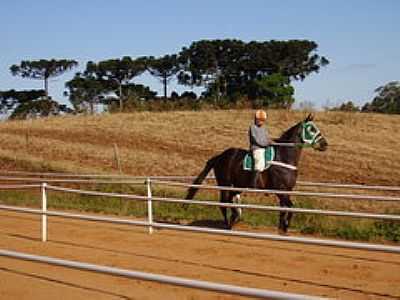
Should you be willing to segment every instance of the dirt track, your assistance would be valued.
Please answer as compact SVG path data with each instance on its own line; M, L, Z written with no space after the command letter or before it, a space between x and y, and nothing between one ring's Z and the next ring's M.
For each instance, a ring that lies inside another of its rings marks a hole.
M39 217L19 214L0 212L0 248L4 249L148 272L184 277L245 286L346 299L400 299L400 255L353 250L348 250L265 241L178 232L165 230L158 230L151 236L142 228L67 220L53 217L49 217L49 240L46 244L39 241L40 227ZM238 297L104 275L35 263L21 261L0 257L0 299L54 299L58 297L65 299L243 299Z

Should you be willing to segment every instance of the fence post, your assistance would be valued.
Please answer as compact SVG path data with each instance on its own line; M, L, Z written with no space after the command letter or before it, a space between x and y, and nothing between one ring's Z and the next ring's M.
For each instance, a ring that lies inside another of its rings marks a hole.
M117 144L115 142L114 145L114 155L116 164L120 174L122 174L122 167L120 158Z
M147 190L147 195L148 201L147 199L148 211L148 221L150 225L149 226L149 234L152 234L153 232L153 228L151 224L153 223L153 219L152 204L152 195L151 184L151 180L149 176L146 180Z
M47 183L42 183L41 189L42 191L42 210L44 213L47 212L47 198L46 189ZM42 242L46 242L47 240L47 216L46 214L42 214Z

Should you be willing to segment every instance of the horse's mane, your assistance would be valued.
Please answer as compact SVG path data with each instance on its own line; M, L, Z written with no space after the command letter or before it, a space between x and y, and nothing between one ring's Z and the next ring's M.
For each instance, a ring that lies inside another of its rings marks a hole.
M279 138L273 140L276 142L290 142L293 137L296 133L296 130L297 132L299 126L301 125L303 121L299 122L284 132Z

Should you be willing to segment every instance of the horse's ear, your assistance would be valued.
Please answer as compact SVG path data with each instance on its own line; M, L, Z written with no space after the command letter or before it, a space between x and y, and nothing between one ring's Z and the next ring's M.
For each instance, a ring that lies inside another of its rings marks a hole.
M305 120L305 122L313 121L314 117L314 114L310 113Z

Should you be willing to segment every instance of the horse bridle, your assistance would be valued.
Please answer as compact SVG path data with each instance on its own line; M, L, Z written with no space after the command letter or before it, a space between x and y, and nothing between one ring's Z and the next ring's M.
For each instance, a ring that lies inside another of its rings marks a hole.
M323 137L320 131L316 125L311 121L307 121L302 123L301 140L301 144L294 144L296 147L296 145L302 147L314 147ZM297 167L289 164L277 161L270 161L269 164L278 166L293 170L297 170ZM285 146L289 146L290 143L289 143ZM280 145L283 146L283 144Z
M303 122L302 126L301 137L302 144L304 144L304 146L310 146L312 147L318 143L323 137L320 131L313 121L308 121L307 122Z

